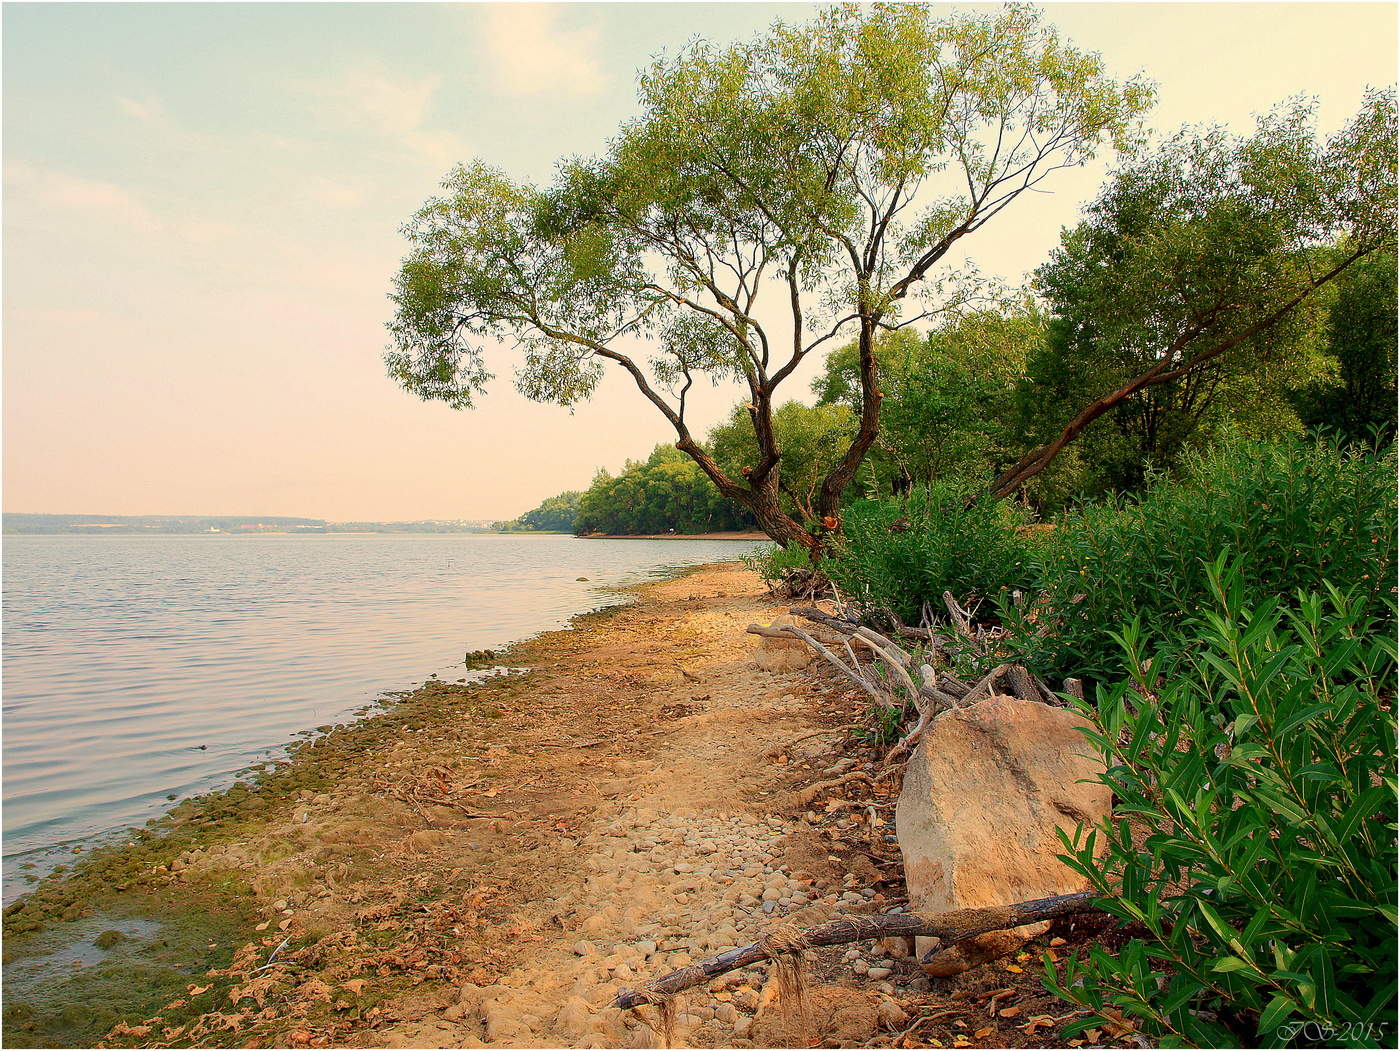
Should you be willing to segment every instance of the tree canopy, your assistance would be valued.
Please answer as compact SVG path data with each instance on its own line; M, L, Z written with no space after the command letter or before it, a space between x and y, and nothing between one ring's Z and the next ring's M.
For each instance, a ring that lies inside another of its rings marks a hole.
M830 519L878 434L881 397L875 335L932 316L958 294L938 267L957 245L1059 169L1083 163L1102 145L1128 146L1152 94L1144 81L1115 82L1097 56L1072 48L1030 7L1014 6L937 16L921 5L847 5L799 25L779 24L755 40L726 47L700 41L646 70L640 84L641 115L623 127L602 156L564 161L553 186L522 184L480 161L458 167L405 229L411 248L396 281L389 374L418 395L467 408L489 380L488 343L512 340L523 352L515 383L530 398L570 406L593 392L607 364L622 369L676 432L676 442L725 496L746 505L774 539L817 547L821 541L782 507L782 450L774 424L775 392L809 355L853 334L859 346L858 426L816 489L814 512ZM712 458L690 430L688 394L700 379L744 388L757 456L747 475L736 478Z
M1217 387L1248 375L1282 405L1286 389L1322 367L1320 325L1325 300L1317 294L1354 264L1395 244L1396 162L1396 105L1393 91L1369 90L1353 121L1325 142L1315 132L1312 106L1298 99L1261 118L1253 135L1240 138L1218 128L1189 128L1123 166L1037 274L1039 288L1061 323L1056 333L1059 380L1074 396L1047 404L1041 424L1043 441L1001 476L996 491L1010 492L1040 471L1095 419L1137 397L1150 388L1175 383L1177 399L1209 399ZM1175 414L1178 427L1191 425L1190 410Z

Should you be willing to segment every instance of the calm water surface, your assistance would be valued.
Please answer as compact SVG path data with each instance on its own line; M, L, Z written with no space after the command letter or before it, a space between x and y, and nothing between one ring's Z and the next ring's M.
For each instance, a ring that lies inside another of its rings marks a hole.
M456 680L465 652L497 647L563 624L574 615L619 600L612 590L685 565L732 559L759 546L756 542L603 540L482 534L449 536L133 537L18 536L4 538L4 887L7 900L79 845L144 822L181 797L225 785L250 764L276 757L291 735L344 717L388 691L416 685L433 673Z

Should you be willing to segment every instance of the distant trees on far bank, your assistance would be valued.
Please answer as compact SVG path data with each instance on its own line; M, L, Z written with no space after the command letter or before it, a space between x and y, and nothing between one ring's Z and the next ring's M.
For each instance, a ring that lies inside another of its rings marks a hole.
M580 491L570 490L548 498L535 508L510 521L496 522L495 529L504 532L572 532L582 496Z

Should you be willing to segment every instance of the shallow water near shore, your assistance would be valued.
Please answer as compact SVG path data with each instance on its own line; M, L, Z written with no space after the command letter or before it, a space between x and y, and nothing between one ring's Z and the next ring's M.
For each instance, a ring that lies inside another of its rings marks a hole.
M480 535L440 536L83 537L47 536L7 537L4 546L5 900L74 853L163 812L175 799L223 786L251 766L276 759L297 735L348 718L389 691L411 688L433 673L449 682L474 676L463 658L557 627L588 609L624 600L616 590L688 565L734 559L762 545L751 541L577 540L571 536Z

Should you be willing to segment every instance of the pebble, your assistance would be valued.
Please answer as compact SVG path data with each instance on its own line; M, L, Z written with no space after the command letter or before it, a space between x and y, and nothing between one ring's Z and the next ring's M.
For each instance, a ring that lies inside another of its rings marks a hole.
M868 978L875 980L879 980L887 978L892 974L892 968L886 967L869 967L866 972Z

